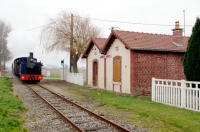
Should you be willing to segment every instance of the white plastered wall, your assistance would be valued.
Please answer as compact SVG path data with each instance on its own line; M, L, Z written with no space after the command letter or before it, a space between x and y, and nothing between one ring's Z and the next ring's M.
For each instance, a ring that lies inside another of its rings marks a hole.
M104 59L102 59L99 57L103 55L100 52L99 54L99 50L96 46L95 44L91 49L91 50L88 56L88 76L87 74L88 78L88 85L93 86L93 62L96 58L98 61L98 86L96 87L103 88L104 88Z
M111 55L112 57L108 58L106 58L106 72L107 70L106 77L106 89L111 90L113 90L117 92L120 92L120 86L122 91L122 93L129 93L130 95L130 50L126 49L124 44L120 41L117 39L115 39L115 40L111 46L107 53L107 55ZM121 83L117 83L113 82L113 57L120 56L121 56ZM118 52L116 49L118 46Z

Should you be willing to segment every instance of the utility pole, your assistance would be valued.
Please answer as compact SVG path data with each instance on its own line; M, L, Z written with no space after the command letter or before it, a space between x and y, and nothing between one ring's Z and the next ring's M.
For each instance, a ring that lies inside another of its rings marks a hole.
M184 42L182 43L186 44L184 43L185 41L185 10L183 10L184 20L184 36L183 40Z
M73 14L71 14L71 23L70 27L71 31L70 42L70 72L72 72L72 68L73 62L72 63L73 57L73 52L72 54L73 50Z

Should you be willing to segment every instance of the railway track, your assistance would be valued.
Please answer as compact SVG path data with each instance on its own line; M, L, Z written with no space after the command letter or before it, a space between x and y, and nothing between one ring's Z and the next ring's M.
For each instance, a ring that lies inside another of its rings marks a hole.
M91 112L91 111L68 99L63 96L48 89L41 85L37 84L38 85L26 85L31 89L41 98L57 112L62 118L66 120L66 122L71 124L75 129L81 132L91 132L89 131L96 132L130 132L130 131L123 127L118 125L95 113Z

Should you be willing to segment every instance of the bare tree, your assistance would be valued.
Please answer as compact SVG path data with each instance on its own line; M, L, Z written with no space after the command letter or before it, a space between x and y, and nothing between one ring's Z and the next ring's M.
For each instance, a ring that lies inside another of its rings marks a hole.
M4 44L2 47L2 49L3 49L1 53L3 54L1 55L2 57L1 56L2 60L1 58L2 63L1 67L3 67L3 69L6 69L6 62L12 59L11 53L10 52L7 47L8 46Z
M12 58L11 55L11 54L7 47L7 38L10 31L11 33L11 26L5 22L1 20L0 21L0 67L4 67L2 68L5 69L5 65L7 61L8 61Z
M60 12L56 18L49 18L48 23L50 24L46 26L42 29L41 36L41 42L47 52L51 52L53 51L57 52L62 51L70 52L71 59L70 59L74 72L78 72L77 62L79 59L81 54L84 49L85 46L91 37L99 37L101 34L100 29L94 26L91 22L89 18L82 18L77 12L64 11ZM75 17L71 17L71 14L75 15L73 16ZM70 42L70 38L71 40L71 45Z

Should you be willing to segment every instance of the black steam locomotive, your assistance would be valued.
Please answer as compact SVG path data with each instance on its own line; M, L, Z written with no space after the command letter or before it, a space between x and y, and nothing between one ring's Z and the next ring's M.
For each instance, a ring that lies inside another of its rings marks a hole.
M43 79L42 73L41 75L42 70L42 66L43 66L41 62L37 62L37 59L33 57L33 53L31 51L29 57L24 57L16 58L13 63L12 66L12 70L13 74L19 77L20 79L21 80L25 82L30 82L34 83L39 82L41 82L39 81Z

